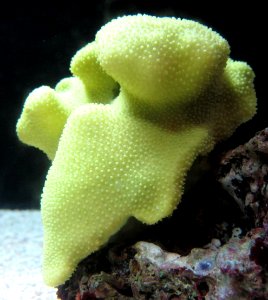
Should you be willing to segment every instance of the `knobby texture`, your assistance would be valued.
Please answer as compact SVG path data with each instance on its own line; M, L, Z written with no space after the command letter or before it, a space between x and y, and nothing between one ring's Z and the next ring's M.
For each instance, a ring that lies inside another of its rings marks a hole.
M133 216L146 224L153 224L170 215L179 203L182 194L186 174L196 157L208 153L218 141L231 135L236 128L255 114L256 100L253 84L254 73L245 62L237 62L230 59L228 43L218 34L205 26L193 21L170 18L161 18L143 15L121 17L113 20L101 28L94 41L77 52L70 63L73 77L62 80L54 89L42 87L33 91L26 100L22 114L17 125L17 131L21 140L44 151L52 161L43 192L41 205L44 228L44 279L48 285L56 286L68 279L81 259L97 250Z
M268 167L267 163L268 145L268 127L258 133L245 144L240 146L225 153L216 153L221 159L213 164L213 180L203 179L192 194L185 197L179 211L173 214L166 222L170 222L167 228L162 221L161 226L144 227L142 231L132 241L128 241L121 244L110 244L106 247L81 261L71 278L58 287L57 295L61 300L72 299L109 299L132 300L158 299L165 300L171 299L234 300L268 299L268 196L267 189ZM215 173L223 188L219 186L212 192L208 190L215 188ZM183 234L190 235L192 239L183 238ZM144 232L154 227L151 231L144 235ZM201 235L202 243L198 242ZM212 216L208 222L208 216Z

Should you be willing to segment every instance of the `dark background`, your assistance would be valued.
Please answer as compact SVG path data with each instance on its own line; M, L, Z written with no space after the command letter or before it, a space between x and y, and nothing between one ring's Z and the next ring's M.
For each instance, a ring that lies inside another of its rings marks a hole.
M94 39L95 34L101 26L116 16L128 14L144 13L161 16L172 16L193 19L211 27L227 39L231 47L231 57L236 60L246 61L254 69L256 76L255 84L258 100L258 113L252 120L238 129L234 135L225 145L226 149L244 142L258 130L262 129L268 125L265 108L266 95L264 93L264 68L267 63L267 53L264 57L264 43L268 36L265 29L264 7L249 1L237 7L222 1L207 5L203 2L198 6L194 3L179 1L151 1L101 0L99 1L87 1L87 7L83 7L77 3L68 4L58 8L48 3L38 2L39 8L25 7L20 8L16 5L7 12L1 10L0 15L0 101L1 105L0 114L1 153L0 158L0 208L39 208L40 195L48 167L50 163L44 154L38 150L24 145L18 141L15 130L16 122L20 114L24 102L29 92L42 85L48 85L52 87L62 78L70 76L69 67L70 60L77 50Z

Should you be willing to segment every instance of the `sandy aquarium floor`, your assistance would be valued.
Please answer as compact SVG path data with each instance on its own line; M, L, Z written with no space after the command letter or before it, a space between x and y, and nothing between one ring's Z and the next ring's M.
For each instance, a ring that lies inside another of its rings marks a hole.
M0 300L18 299L25 300L35 299L36 300L56 300L56 290L48 287L44 285L41 272L42 246L42 232L40 211L35 210L29 211L31 210L0 210Z

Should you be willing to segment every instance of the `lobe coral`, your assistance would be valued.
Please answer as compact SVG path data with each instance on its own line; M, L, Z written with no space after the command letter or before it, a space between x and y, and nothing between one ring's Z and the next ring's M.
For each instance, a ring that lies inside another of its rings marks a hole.
M256 113L256 98L253 85L254 73L246 63L229 59L230 48L226 40L209 28L191 20L140 15L115 18L99 30L94 41L78 51L71 61L71 70L73 77L63 79L54 90L45 86L36 89L27 98L20 118L17 124L17 133L22 142L37 147L47 154L52 161L42 194L41 207L44 230L44 261L43 268L44 280L48 285L57 286L69 278L80 261L91 253L97 250L133 216L145 224L153 224L172 214L180 201L187 172L198 155L206 155L217 142L230 136L240 124L250 119Z

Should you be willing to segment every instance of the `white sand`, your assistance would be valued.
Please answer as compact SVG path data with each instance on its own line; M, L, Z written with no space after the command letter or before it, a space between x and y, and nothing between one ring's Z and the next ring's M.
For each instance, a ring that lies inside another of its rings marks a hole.
M47 287L43 282L41 271L42 247L42 231L40 211L34 210L18 210L14 211L8 210L0 210L0 300L10 300L8 299L28 300L32 299L37 300L56 300L56 289Z

